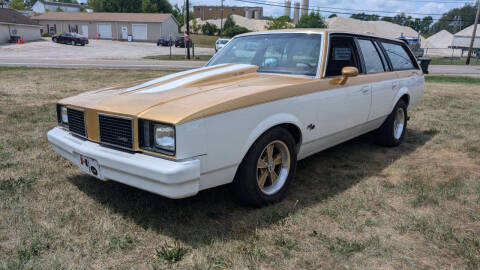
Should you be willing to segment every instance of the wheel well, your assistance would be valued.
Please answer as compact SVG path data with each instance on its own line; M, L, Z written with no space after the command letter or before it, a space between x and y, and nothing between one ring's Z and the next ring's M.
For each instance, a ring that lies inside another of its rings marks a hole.
M288 131L290 132L290 133L293 137L295 141L296 149L297 154L300 149L300 147L302 139L302 135L300 130L296 125L288 123L284 123L286 124L280 124L273 127L269 129L269 130L276 127L280 127L284 128ZM268 131L267 129L266 133Z
M404 94L400 99L404 101L407 107L408 108L410 97L408 94Z

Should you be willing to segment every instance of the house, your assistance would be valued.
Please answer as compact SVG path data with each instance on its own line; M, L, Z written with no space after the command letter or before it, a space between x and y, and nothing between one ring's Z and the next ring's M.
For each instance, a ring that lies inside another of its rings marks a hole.
M90 13L80 12L76 13L58 12L49 12L31 18L41 24L43 31L47 31L52 34L62 32L75 32L93 38L98 36L101 39L107 39L126 40L130 34L135 41L155 41L161 36L178 35L178 23L172 14L150 13Z
M83 11L92 12L92 10L87 6L83 4L64 3L62 2L51 2L43 0L39 0L35 2L36 3L32 6L32 10L36 13L42 14L47 12L50 11L58 11L58 9L60 9L64 12L79 12Z
M24 41L32 41L40 39L40 25L29 18L23 15L19 12L15 10L6 8L0 8L0 42L8 42L12 37L19 36L24 38Z

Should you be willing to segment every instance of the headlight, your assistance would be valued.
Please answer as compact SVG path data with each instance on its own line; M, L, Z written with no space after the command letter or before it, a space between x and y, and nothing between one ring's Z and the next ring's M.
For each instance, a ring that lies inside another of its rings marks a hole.
M168 126L163 124L155 124L154 127L154 136L155 146L162 149L173 152L175 151L175 134L174 129L172 126Z
M169 155L175 155L176 145L175 131L175 127L172 125L150 121L151 120L138 119L139 131L139 144L140 148L146 150L150 151L157 152Z
M57 104L57 118L59 125L68 126L68 116L67 107L63 105Z
M61 109L61 118L63 123L68 124L68 119L67 108L64 106L62 106Z

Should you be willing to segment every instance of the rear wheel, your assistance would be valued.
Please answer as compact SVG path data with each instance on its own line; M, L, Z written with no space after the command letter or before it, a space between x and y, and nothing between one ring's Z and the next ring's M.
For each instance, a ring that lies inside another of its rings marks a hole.
M403 100L399 100L391 113L387 118L380 128L375 131L376 142L381 145L388 146L392 147L400 145L403 141L406 133L408 116L407 115L407 105Z
M261 136L253 145L246 155L239 168L232 186L237 197L242 203L253 206L260 206L272 203L281 200L285 194L293 178L296 167L296 161L295 142L291 134L284 128L278 127L271 130Z

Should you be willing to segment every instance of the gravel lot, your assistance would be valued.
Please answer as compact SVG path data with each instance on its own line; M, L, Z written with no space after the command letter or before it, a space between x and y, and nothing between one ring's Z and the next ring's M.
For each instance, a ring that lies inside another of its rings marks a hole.
M90 40L90 43L84 47L53 43L50 39L45 38L41 41L26 43L22 45L12 44L4 44L0 45L0 56L3 58L19 58L42 59L120 59L138 59L152 55L169 55L169 47L156 46L156 43L150 42L146 43L142 42L129 42L105 40ZM214 48L195 48L195 54L212 55L214 52ZM172 54L183 54L186 49L172 47Z

